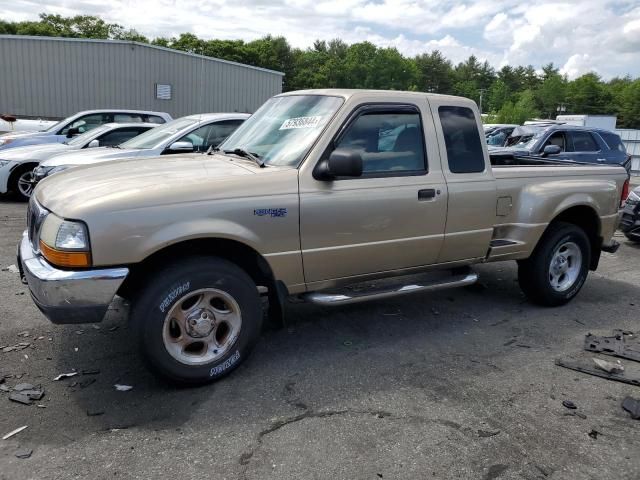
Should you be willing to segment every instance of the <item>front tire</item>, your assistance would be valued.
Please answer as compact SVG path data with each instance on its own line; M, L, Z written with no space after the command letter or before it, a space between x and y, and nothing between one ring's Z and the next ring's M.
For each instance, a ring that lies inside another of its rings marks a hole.
M180 261L154 272L149 282L134 298L131 318L138 343L149 365L154 372L175 383L193 385L210 383L228 374L240 365L249 355L259 337L262 321L261 303L257 287L247 273L234 264L221 258L207 257L196 257Z
M29 200L35 187L33 172L33 165L28 165L19 168L12 174L8 185L8 189L14 192L20 200L27 201Z
M578 294L587 277L591 255L591 244L584 230L575 225L563 222L552 223L540 240L530 258L519 262L518 275L519 284L524 293L532 302L545 306L557 306L565 304Z

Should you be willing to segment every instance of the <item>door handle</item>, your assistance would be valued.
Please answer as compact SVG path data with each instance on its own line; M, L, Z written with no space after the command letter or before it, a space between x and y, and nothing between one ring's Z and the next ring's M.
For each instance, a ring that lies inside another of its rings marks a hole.
M430 200L436 197L436 190L434 189L422 189L418 191L418 199L419 201Z

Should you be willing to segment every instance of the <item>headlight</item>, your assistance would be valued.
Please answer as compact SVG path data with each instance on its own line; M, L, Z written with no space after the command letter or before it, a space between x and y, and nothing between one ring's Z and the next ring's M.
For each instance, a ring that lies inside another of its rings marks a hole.
M88 232L85 224L78 221L65 220L51 213L46 218L41 228L39 245L42 255L51 263L58 266L69 267L86 267L91 265L91 258Z

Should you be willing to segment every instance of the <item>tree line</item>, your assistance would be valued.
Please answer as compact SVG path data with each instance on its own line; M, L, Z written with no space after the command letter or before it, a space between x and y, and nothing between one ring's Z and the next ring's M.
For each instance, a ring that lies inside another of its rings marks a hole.
M161 37L150 39L132 29L128 29L118 24L108 23L95 16L80 15L71 17L41 13L38 21L9 22L0 20L0 34L27 35L125 40L142 42L284 72L283 91L312 88L358 88L408 90L459 95L474 99L482 108L483 113L489 113L491 121L498 123L520 123L533 118L555 118L555 114L610 114L618 116L618 128L640 128L640 78L618 77L605 81L593 71L570 81L551 62L538 71L531 65L513 67L508 65L496 70L487 61L481 62L474 55L455 65L437 50L411 57L404 56L395 48L381 48L369 42L348 44L339 39L314 42L312 47L305 49L293 48L283 36L268 36L254 41L230 40L205 40L187 32L171 38Z

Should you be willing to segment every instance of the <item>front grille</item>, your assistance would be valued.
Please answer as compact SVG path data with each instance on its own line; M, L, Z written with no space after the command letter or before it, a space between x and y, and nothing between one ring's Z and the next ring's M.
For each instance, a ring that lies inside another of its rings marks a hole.
M39 235L42 224L46 216L49 212L38 204L34 197L32 197L29 202L27 213L27 227L28 237L34 252L39 252Z

